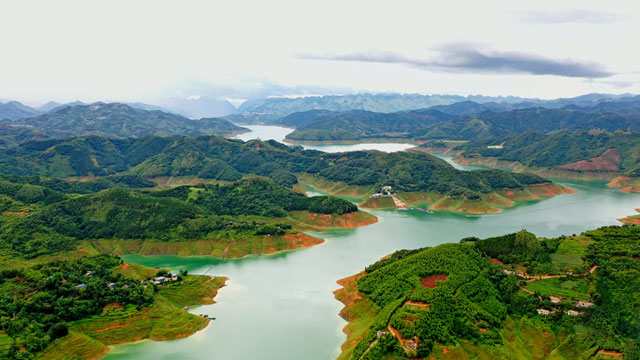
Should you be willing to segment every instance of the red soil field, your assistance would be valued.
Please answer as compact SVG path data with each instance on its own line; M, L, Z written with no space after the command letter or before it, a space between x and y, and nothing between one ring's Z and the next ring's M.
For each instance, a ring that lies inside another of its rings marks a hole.
M435 288L436 286L436 281L444 281L447 279L448 275L436 275L428 277L422 279L421 284L422 286L430 288Z

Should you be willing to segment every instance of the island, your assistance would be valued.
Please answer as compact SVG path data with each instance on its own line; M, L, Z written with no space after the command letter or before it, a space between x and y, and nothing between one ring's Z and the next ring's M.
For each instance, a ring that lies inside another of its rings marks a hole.
M554 238L539 238L524 230L512 234L484 239L466 238L457 243L445 244L430 248L398 251L365 268L362 273L337 281L341 288L335 292L335 297L346 305L340 315L350 323L344 328L347 338L338 359L508 359L517 354L518 358L539 359L636 358L640 353L640 341L637 330L640 323L640 227L627 225L604 227L577 235Z

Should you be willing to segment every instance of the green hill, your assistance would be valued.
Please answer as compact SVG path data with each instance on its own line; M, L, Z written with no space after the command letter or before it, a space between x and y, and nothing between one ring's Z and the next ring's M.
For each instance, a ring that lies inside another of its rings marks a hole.
M12 200L27 204L42 203L42 206L25 215L8 220L0 226L2 248L18 256L34 257L59 251L76 249L80 240L101 239L151 239L163 241L178 241L204 239L218 232L238 232L237 240L261 233L285 234L287 228L277 224L259 224L241 217L254 215L269 218L284 218L292 211L308 211L314 213L341 215L357 212L357 207L346 200L323 196L310 198L282 187L264 179L253 178L226 185L202 185L198 187L180 187L164 191L144 192L116 187L88 195L67 197L60 193L43 187L0 182L0 190Z
M52 112L33 117L17 120L11 125L20 126L26 126L46 134L51 137L60 137L90 135L96 135L116 138L143 137L149 135L162 136L185 135L191 136L212 135L227 136L248 130L237 126L226 120L218 118L205 118L198 120L191 120L181 116L156 110L150 111L139 109L121 103L95 103L88 105L66 106Z
M358 110L336 113L315 110L305 113L297 113L288 116L279 121L284 125L297 127L295 131L287 135L287 140L310 141L353 140L363 140L371 138L383 138L406 137L414 130L450 120L453 116L444 113L437 110L426 109L407 112L387 113L380 113Z
M295 141L364 141L378 138L411 140L418 141L435 139L458 140L474 140L533 131L547 133L557 131L603 130L608 131L640 131L640 115L622 106L602 106L587 110L581 109L555 109L535 108L508 110L510 106L504 105L478 104L471 102L463 102L450 105L433 107L428 109L391 113L377 113L362 111L332 112L318 110L292 114L280 120L282 124L296 127L295 131L287 135L287 139ZM621 112L610 112L616 110Z
M583 172L595 172L630 175L637 176L640 165L640 133L592 131L578 131L574 132L562 131L548 134L536 132L529 132L521 134L513 134L492 138L475 140L457 147L460 150L464 150L463 157L470 159L475 158L495 158L502 161L517 162L522 165L531 168L561 169L566 171Z
M634 113L630 114L621 114L609 112L588 112L576 110L564 110L536 108L493 113L492 112L467 116L459 117L442 124L438 124L422 129L415 129L410 138L424 139L472 140L506 135L516 133L523 133L528 131L547 132L562 130L574 131L596 129L611 131L621 130L626 131L640 131L640 116Z
M347 307L340 313L352 323L346 327L359 330L349 334L339 359L475 359L479 358L506 359L587 359L594 358L600 350L611 352L627 359L635 359L640 353L640 267L639 262L640 226L611 226L587 232L579 236L550 239L538 239L526 231L483 240L465 239L459 244L446 244L431 248L399 251L366 268L363 274L339 281L346 287L335 294ZM567 274L566 259L574 257L581 265ZM538 280L530 274L547 274L549 278ZM529 291L529 287L544 291L543 297ZM525 280L514 275L513 269L517 269L520 274L531 279ZM586 299L589 304L581 305L576 301ZM560 297L560 301L552 302L550 296Z

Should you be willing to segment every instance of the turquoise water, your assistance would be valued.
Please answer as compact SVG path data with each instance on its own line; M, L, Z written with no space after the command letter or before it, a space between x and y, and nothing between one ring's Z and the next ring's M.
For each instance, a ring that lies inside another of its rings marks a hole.
M175 270L186 269L193 273L203 273L230 277L228 285L221 290L216 298L217 304L195 307L191 311L217 317L207 328L188 338L165 342L148 341L114 347L104 359L296 359L325 360L335 358L345 337L341 330L346 323L338 314L343 305L333 298L332 291L338 288L336 280L356 273L385 255L399 249L432 246L448 242L456 242L467 236L487 237L526 229L540 236L552 236L577 233L603 225L616 224L616 219L634 213L634 208L640 207L640 196L621 192L606 187L604 182L562 182L580 193L560 196L549 199L520 205L497 214L471 216L441 212L434 214L412 211L379 210L371 212L380 218L378 223L356 229L336 230L314 235L327 239L325 243L310 248L266 256L254 256L234 260L205 257L149 256L130 255L122 257L127 261L150 266L168 267Z

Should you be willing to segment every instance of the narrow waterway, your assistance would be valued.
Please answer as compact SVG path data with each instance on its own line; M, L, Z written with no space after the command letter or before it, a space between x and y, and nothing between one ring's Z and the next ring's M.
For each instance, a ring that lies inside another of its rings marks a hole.
M386 210L372 211L380 220L377 224L350 230L334 230L316 235L326 239L325 243L310 248L267 256L254 256L233 260L224 260L208 257L148 256L123 256L126 261L152 266L168 267L174 270L186 269L190 272L229 276L231 280L219 293L216 304L193 308L193 312L207 314L216 318L207 328L188 338L166 342L154 342L148 341L114 347L104 359L293 359L326 360L335 358L345 337L341 330L346 323L337 315L343 305L333 298L332 291L338 288L336 280L358 272L381 257L398 249L432 246L448 242L456 242L467 236L487 237L526 229L540 236L552 236L577 233L603 225L616 224L616 219L634 213L634 208L640 207L640 196L607 188L603 182L563 182L580 193L569 195L561 195L547 200L520 205L497 214L473 216L440 212L429 214L423 212ZM256 131L252 137L284 137L284 128L249 126ZM249 139L251 134L242 134L240 138ZM338 145L332 145L332 150L341 151ZM345 152L352 145L342 145ZM371 144L380 146L389 144Z

